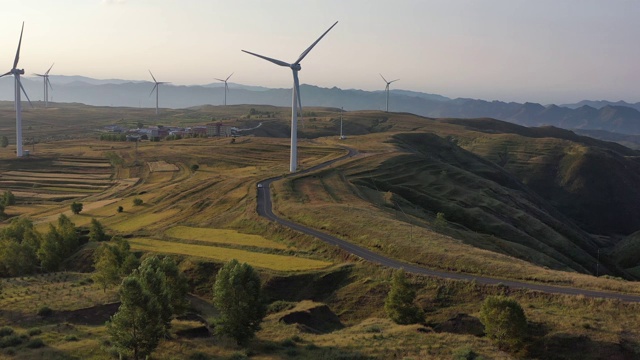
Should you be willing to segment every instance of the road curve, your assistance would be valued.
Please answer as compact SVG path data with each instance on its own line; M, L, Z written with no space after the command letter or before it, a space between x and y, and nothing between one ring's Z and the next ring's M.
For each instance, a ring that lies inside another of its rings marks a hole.
M471 274L435 270L394 259L319 231L279 217L273 213L270 189L270 184L283 178L283 176L279 176L259 181L258 186L257 213L261 216L287 227L308 235L313 236L328 244L336 246L367 261L391 268L404 270L412 273L449 279L474 281L480 284L488 284L493 285L500 284L511 287L551 293L571 295L582 295L588 297L614 299L629 302L640 302L640 296L636 295L565 287L555 286L478 276ZM349 152L341 157L315 166L295 174L299 175L311 172L331 165L337 162L354 156L358 153L355 149L345 148Z

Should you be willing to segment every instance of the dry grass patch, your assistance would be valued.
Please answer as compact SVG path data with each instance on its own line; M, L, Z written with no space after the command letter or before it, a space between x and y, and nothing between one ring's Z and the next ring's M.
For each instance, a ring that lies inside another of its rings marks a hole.
M154 162L149 162L148 165L151 172L167 172L179 171L179 167L173 164L170 164L164 161L156 161Z
M205 258L224 262L236 259L241 262L246 262L256 267L280 271L301 271L322 269L331 266L329 262L298 257L290 256L267 254L242 250L211 246L187 244L174 242L143 238L134 238L129 240L132 249L152 252L174 254Z
M195 240L221 244L237 245L244 246L250 246L273 249L287 249L286 245L268 240L263 237L258 235L244 234L238 232L234 230L207 228L202 228L182 226L177 226L169 229L165 232L165 235L179 239L188 240Z

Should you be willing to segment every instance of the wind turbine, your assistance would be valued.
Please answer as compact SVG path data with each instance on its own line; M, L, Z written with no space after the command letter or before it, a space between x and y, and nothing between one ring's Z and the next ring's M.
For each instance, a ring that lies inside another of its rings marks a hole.
M167 82L158 82L153 75L149 69L149 72L151 75L153 79L155 84L149 95L150 96L152 95L155 90L156 94L156 116L160 115L159 114L158 102L159 98L159 85L169 83Z
M233 73L226 78L227 79L222 79L216 78L216 80L218 80L222 82L224 82L224 104L226 107L227 103L226 101L227 97L228 86L227 82L229 79L234 73Z
M25 74L24 69L17 69L19 58L24 25L23 21L20 38L17 50L12 69L8 72L0 76L0 78L9 75L14 75L15 81L15 98L16 120L16 151L17 157L23 157L22 140L22 118L21 113L22 109L21 104L21 91L23 92L32 107L32 105L29 98L20 81L20 75Z
M299 56L297 60L291 64L286 62L243 50L242 51L271 62L277 65L291 68L293 75L292 107L291 128L291 141L290 164L290 172L294 173L297 169L297 107L302 110L300 95L298 73L301 69L300 63L316 45L338 22L337 21L327 30Z
M48 93L49 88L53 89L49 80L49 73L52 68L54 65L53 63L50 68L43 74L34 74L40 77L43 77L44 83L44 95L45 107L48 107L48 99L49 91Z
M390 84L399 80L400 79L391 80L393 81L387 81L380 73L380 75L386 84L385 90L386 92L386 112L388 112L389 106L389 88Z

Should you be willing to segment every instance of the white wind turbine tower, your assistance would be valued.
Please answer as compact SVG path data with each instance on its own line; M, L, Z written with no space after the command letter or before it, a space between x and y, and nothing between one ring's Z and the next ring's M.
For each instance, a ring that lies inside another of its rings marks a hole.
M23 21L20 38L15 58L12 69L8 72L0 76L1 77L8 75L14 75L15 81L15 98L16 120L16 151L17 157L23 157L22 140L22 122L21 109L22 111L21 102L21 91L22 91L31 105L30 100L20 81L20 75L24 75L24 69L17 69L19 58L22 36L24 27L24 23Z
M223 82L224 82L224 106L228 105L227 104L227 96L228 86L227 82L234 73L233 73L226 78L227 79L222 79L216 78L216 80Z
M167 82L158 82L153 75L149 69L149 72L151 75L153 79L155 84L149 95L150 96L152 95L155 90L156 94L156 116L160 115L159 114L159 106L158 108L159 100L159 85L169 83Z
M389 88L390 84L399 80L400 79L391 80L393 81L387 81L380 73L380 75L386 84L385 90L386 92L386 112L388 112L389 108Z
M52 90L51 82L50 84L49 77L49 73L52 68L54 65L53 63L50 68L43 74L38 74L36 73L35 75L43 78L44 82L44 97L45 107L48 107L49 89L50 87Z
M337 21L327 30L299 56L297 60L291 64L283 61L271 58L244 50L241 51L258 57L271 62L277 65L291 68L293 75L292 108L291 129L291 141L290 164L290 172L295 172L297 168L297 107L302 110L300 95L298 73L301 69L300 63L312 49L338 22Z

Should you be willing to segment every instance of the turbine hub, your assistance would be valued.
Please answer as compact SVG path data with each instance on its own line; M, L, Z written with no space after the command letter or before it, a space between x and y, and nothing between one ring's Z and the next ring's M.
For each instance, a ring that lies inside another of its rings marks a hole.
M24 69L15 69L15 68L11 70L10 73L14 75L24 75L25 72Z
M294 64L291 64L290 67L292 70L299 71L301 70L301 65L298 63Z

